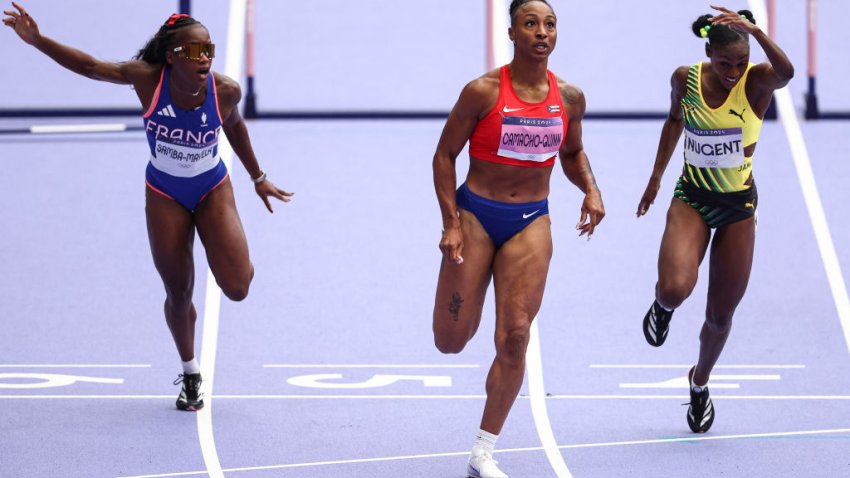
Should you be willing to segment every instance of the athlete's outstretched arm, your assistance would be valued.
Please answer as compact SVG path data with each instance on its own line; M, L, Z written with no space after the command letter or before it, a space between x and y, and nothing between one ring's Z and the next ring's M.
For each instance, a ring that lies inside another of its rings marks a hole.
M241 99L241 88L235 81L224 75L214 74L218 92L219 101L224 111L229 111L226 118L222 118L222 128L234 151L252 179L260 182L255 182L255 191L263 201L269 211L274 213L269 197L274 197L284 202L289 202L291 197L294 193L288 192L278 188L265 177L265 172L261 169L252 147L246 124L239 111L238 104Z
M13 1L12 6L17 10L8 10L3 12L7 17L3 19L3 23L13 29L23 41L33 46L64 67L74 72L92 79L120 84L135 84L136 80L149 72L150 67L139 61L134 61L119 63L101 61L84 52L62 44L40 34L37 24L22 6Z
M455 263L462 263L463 238L456 203L456 195L457 182L455 165L457 156L471 136L488 101L488 91L492 90L491 79L479 78L466 85L460 95L448 118L441 135L433 160L433 180L442 216L443 232L439 246L445 258Z
M662 177L667 167L684 128L684 122L681 103L684 93L688 70L688 66L681 66L671 76L671 103L670 110L663 126L653 169L646 188L637 208L637 217L644 215L654 201L659 190Z
M586 194L581 207L580 220L576 227L579 231L579 236L587 234L589 239L605 215L604 204L587 156L583 148L582 135L582 121L586 108L586 101L583 93L578 87L562 82L559 86L561 91L562 101L566 108L569 121L567 135L559 152L561 164L566 177L582 191Z

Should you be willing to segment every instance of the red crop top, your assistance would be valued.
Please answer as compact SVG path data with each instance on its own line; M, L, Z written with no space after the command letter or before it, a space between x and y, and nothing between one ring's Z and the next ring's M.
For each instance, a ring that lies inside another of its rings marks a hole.
M512 86L508 64L500 68L500 79L499 96L497 102L491 111L479 121L470 139L469 153L472 158L504 164L528 167L551 166L567 134L568 122L555 75L547 70L550 91L544 101L537 103L531 103L521 100L516 94Z

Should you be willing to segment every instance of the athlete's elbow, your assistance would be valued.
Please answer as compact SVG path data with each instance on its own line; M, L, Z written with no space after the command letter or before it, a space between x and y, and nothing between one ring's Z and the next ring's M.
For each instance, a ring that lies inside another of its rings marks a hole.
M795 72L794 65L789 62L787 66L785 74L783 75L783 79L785 83L789 82L794 76Z
M85 62L77 67L74 71L79 74L87 78L94 80L101 81L105 80L99 73L97 66L95 62Z

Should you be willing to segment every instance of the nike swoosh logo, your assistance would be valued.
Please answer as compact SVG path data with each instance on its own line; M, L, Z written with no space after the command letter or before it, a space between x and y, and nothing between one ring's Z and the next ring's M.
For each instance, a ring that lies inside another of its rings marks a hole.
M508 108L506 104L503 108L503 112L506 113L508 113L522 110L523 108Z
M527 214L523 213L523 219L526 219L534 215L540 211L540 209L537 210L531 213Z

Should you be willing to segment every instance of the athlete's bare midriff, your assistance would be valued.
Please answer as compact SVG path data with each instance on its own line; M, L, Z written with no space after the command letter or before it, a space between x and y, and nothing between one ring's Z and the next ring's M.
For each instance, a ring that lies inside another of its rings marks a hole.
M469 170L466 181L469 188L477 195L496 201L508 203L524 203L540 201L548 197L550 178L553 166L525 167L500 164L471 157Z

